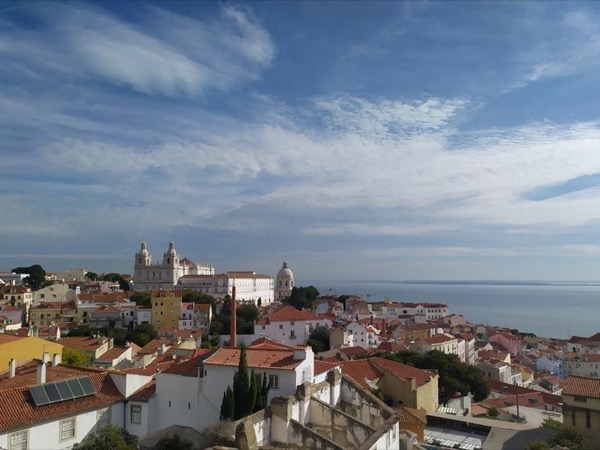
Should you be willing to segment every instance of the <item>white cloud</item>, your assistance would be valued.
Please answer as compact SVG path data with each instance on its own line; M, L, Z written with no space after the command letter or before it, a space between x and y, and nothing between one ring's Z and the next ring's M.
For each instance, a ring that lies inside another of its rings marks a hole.
M244 81L256 78L262 69L269 65L274 54L274 47L269 35L251 16L249 12L225 5L221 18L210 21L200 21L157 9L142 10L139 18L155 24L156 28L136 26L125 22L101 9L82 5L47 4L37 9L31 7L29 11L46 24L46 29L40 32L13 30L4 37L16 43L10 47L0 47L0 51L13 58L28 59L26 69L34 73L40 70L71 77L99 77L116 84L125 85L143 93L152 94L158 93L171 96L198 95L207 89L227 90Z

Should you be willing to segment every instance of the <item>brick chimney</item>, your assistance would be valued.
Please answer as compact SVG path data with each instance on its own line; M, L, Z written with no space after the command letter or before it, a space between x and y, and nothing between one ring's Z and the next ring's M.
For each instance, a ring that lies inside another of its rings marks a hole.
M232 294L231 305L230 312L231 310L230 331L230 347L234 349L237 345L237 325L236 308L237 304L236 297L236 286L234 285L232 289Z

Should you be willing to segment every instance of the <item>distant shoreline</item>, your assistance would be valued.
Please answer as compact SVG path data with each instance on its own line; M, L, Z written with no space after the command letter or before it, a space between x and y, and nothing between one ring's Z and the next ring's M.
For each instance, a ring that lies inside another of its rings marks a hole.
M470 285L491 286L600 286L600 281L537 281L483 280L310 280L313 282L318 282L319 284L330 283L384 283L408 285L461 285L466 286Z

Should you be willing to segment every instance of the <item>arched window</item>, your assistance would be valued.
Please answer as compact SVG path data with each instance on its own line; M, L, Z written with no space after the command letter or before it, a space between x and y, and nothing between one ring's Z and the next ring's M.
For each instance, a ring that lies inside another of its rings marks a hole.
M143 263L142 262L142 260L140 257L139 259L139 264Z
M170 264L170 258L167 258L167 264Z

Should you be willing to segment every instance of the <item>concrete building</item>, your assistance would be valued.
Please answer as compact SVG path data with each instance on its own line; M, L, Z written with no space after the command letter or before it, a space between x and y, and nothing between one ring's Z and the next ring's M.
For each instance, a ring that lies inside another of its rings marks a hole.
M371 392L379 389L386 400L394 407L404 406L419 409L423 409L428 412L435 412L439 406L438 393L438 375L433 372L417 368L382 358L376 357L370 358L339 362L343 373L351 377L361 386Z
M147 248L145 242L141 243L140 251L135 254L134 271L134 291L147 291L159 289L172 289L176 286L179 279L186 275L214 275L214 269L212 266L193 262L186 258L180 260L172 240L163 256L162 263L152 262L152 257Z
M232 297L234 285L236 289L236 297L238 301L258 303L260 299L261 306L271 303L274 299L274 282L271 275L261 274L251 271L233 271L214 275L188 275L181 277L178 281L178 288L183 289L190 289L205 293L217 298L223 298L228 295Z
M54 450L71 449L89 434L108 424L124 427L124 398L108 373L62 365L59 360L49 361L50 357L46 354L43 360L34 360L18 367L12 366L6 371L0 374L0 403L3 407L0 422L0 448L9 449L43 449ZM67 396L56 388L61 389L68 383ZM79 386L73 395L69 387L75 385Z
M6 334L0 334L0 368L4 368L8 367L10 361L14 360L18 365L35 358L40 358L46 351L51 355L57 355L62 356L63 345L59 343L49 341L35 337L22 337Z
M151 294L152 317L151 324L156 328L162 328L179 329L179 324L181 309L183 292L179 290L153 290Z
M567 381L562 393L563 405L563 423L575 429L583 434L589 441L593 449L600 449L600 379L594 378L575 376L570 376Z
M309 310L299 310L291 306L286 306L268 315L269 316L256 322L255 329L255 338L266 337L292 347L298 344L304 344L308 339L311 332L318 326L330 328L332 324L331 319L320 316Z

